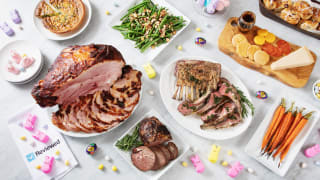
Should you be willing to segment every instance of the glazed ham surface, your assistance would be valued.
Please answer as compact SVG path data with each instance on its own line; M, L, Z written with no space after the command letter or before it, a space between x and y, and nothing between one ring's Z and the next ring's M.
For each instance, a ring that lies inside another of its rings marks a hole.
M125 65L125 61L119 51L113 47L108 45L86 45L84 46L72 46L63 50L49 70L49 71L45 78L39 81L34 87L32 91L32 95L40 106L43 107L52 106L57 104L64 105L77 101L80 96L85 96L89 94L93 94L98 91L109 90L112 84L122 76L122 69Z

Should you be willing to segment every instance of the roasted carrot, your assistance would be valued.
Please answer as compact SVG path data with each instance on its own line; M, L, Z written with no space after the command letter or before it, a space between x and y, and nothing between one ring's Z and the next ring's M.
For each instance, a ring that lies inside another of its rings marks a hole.
M275 112L272 120L266 133L265 134L261 147L261 151L266 148L267 145L275 131L281 120L283 115L284 115L285 107L285 100L286 99L282 98L281 103L278 107Z
M289 151L292 144L289 145L285 148L283 152L281 152L280 157L280 161L278 165L278 169L279 168L284 158L285 158Z
M299 122L295 129L292 132L289 136L287 140L281 145L273 156L274 157L276 157L278 154L283 152L288 145L289 149L292 143L293 143L295 139L301 131L305 125L308 121L308 120L312 115L313 112L310 112L304 116L303 117Z
M287 112L285 118L284 118L281 126L278 131L274 141L271 146L270 150L267 152L272 153L274 151L283 140L284 139L292 121L292 110L294 106L294 102L293 102L290 108Z
M286 118L287 114L288 113L285 113L281 120L279 121L281 121L278 126L276 130L274 135L271 137L269 142L265 151L269 153L269 154L273 152L271 150L274 143L279 135L281 127L282 127Z
M287 134L285 138L285 140L287 140L289 136L295 128L301 119L302 117L302 113L305 109L306 108L301 108L301 109L297 114L292 124L290 129Z

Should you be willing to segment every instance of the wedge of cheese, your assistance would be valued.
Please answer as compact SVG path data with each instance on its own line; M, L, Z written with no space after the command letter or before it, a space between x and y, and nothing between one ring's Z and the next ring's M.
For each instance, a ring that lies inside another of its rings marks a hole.
M301 47L301 48L293 52L288 55L283 57L277 61L271 64L271 69L274 70L279 70L298 67L307 66L314 63L314 59L308 48L304 47Z

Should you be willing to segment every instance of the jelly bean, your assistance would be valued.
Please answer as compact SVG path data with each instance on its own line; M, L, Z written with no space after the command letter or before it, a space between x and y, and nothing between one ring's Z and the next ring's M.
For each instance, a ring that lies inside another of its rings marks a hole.
M68 166L70 165L70 162L67 160L65 160L65 165Z
M101 163L98 167L98 169L103 170L104 169L104 165L102 164Z
M229 156L232 156L233 152L230 150L228 150L227 153Z
M222 166L227 167L228 166L228 162L226 161L222 161L221 164Z
M106 155L104 158L106 161L111 161L111 158L110 157Z
M39 165L38 164L35 168L39 170L41 169L41 166Z
M110 15L110 12L108 10L104 13L107 15Z
M20 139L24 141L26 141L27 137L26 139L26 136L21 136Z
M188 163L184 161L182 162L182 166L187 167L188 165Z
M112 167L112 171L117 171L118 170L116 166L114 164Z
M197 32L201 32L201 28L197 27L196 30Z
M60 155L60 151L58 150L56 150L55 155Z
M184 50L182 49L184 48L180 45L176 48L180 51Z
M305 168L307 167L307 164L303 162L300 162L299 164L300 168L304 169Z

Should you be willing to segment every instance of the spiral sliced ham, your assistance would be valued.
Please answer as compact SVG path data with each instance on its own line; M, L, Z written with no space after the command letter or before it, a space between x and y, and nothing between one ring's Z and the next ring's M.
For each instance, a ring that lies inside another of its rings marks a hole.
M119 51L113 47L108 45L86 45L84 46L72 46L63 50L49 70L49 71L45 78L39 81L34 87L32 91L32 95L40 106L43 107L52 106L57 104L64 105L77 101L80 96L85 96L89 94L93 94L98 91L109 90L116 80L120 78L122 74L122 69L125 65L125 61Z

